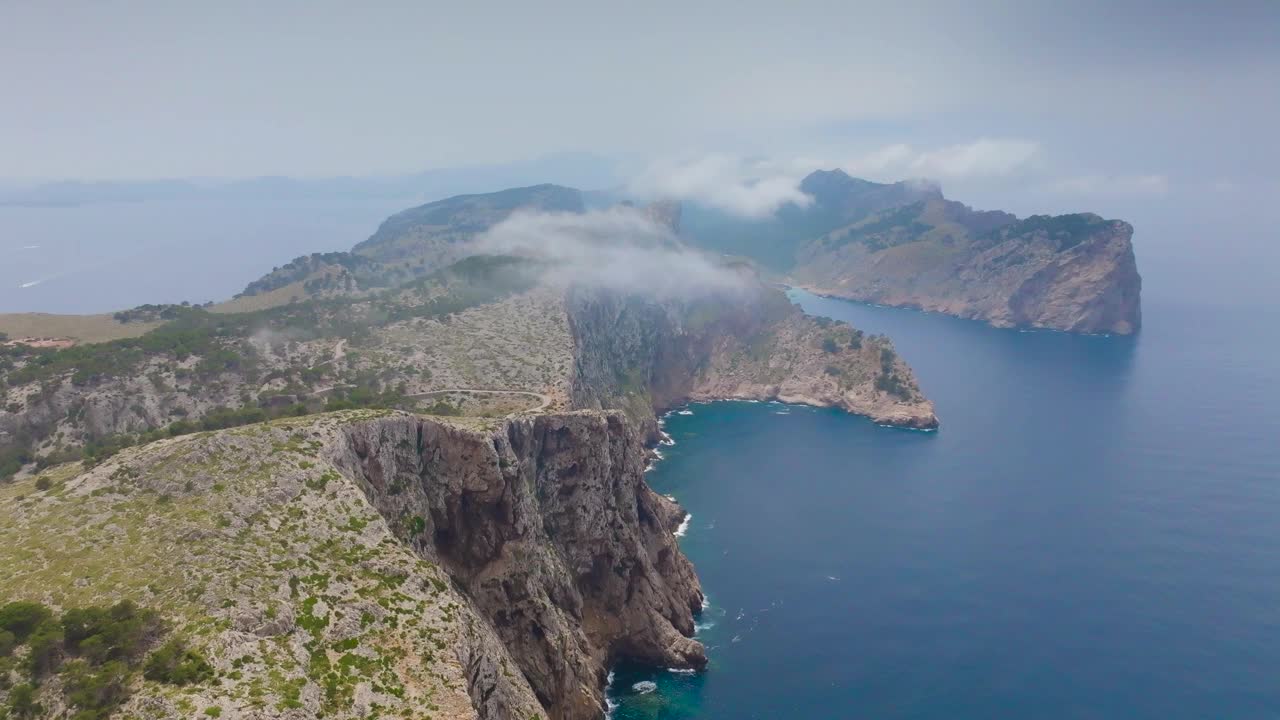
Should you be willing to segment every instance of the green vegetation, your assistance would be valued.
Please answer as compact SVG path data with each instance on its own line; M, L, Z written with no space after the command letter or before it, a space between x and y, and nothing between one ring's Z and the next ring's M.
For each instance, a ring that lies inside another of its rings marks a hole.
M920 217L925 207L924 202L917 202L880 214L854 227L841 237L832 239L836 241L836 245L859 242L865 245L874 252L915 240L932 229L932 225L921 221Z
M1043 232L1057 242L1059 252L1072 248L1084 241L1106 223L1105 219L1090 213L1079 213L1056 216L1034 215L1013 224L996 229L984 236L987 240L1002 240L1022 235Z
M382 282L383 272L380 264L364 256L346 252L330 252L326 253L314 253L296 258L283 266L273 268L271 273L247 285L245 289L240 295L251 296L271 291L308 278L312 274L329 266L336 266L344 268L350 272L362 289L379 286ZM316 279L307 283L306 287L308 291L313 292L323 288L310 284L320 279Z
M192 307L189 302L185 301L179 304L144 304L131 309L117 312L113 314L114 321L124 324L139 322L151 322L175 320L181 317L186 309Z
M71 720L103 720L128 698L132 678L146 652L164 630L158 614L126 600L114 605L67 609L58 619L48 607L32 602L12 602L0 608L0 641L0 656L8 656L25 644L25 660L17 666L10 662L0 665L5 682L14 670L24 677L10 690L6 706L0 710L0 717L28 718L44 711L37 699L39 689L52 675L59 675L65 700L73 710ZM147 660L147 679L180 684L212 680L214 671L205 659L173 639ZM151 673L152 666L164 668L164 672Z
M213 678L214 671L205 658L191 649L182 640L174 638L170 640L158 649L148 658L144 668L144 677L149 680L175 685L186 685L204 682Z
M853 350L857 350L861 349L864 336L863 331L856 329L851 329L848 343L848 347Z
M48 381L69 373L73 384L88 385L103 379L134 373L147 358L162 357L181 362L194 355L213 357L212 363L197 366L196 376L204 378L226 369L249 370L254 363L248 347L230 347L225 343L247 336L250 324L240 316L211 314L199 308L183 307L176 319L139 337L53 350L16 346L25 364L7 374L6 381L9 386Z
M874 385L879 390L904 400L910 399L912 395L911 388L896 371L895 365L897 356L893 348L887 345L881 345L881 372L876 378Z

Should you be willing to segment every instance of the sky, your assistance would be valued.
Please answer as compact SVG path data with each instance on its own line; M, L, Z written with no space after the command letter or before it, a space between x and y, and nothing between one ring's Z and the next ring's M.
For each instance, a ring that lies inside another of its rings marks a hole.
M840 167L873 180L929 178L966 203L1025 214L1086 209L1139 222L1177 258L1204 249L1201 234L1246 253L1272 246L1280 213L1280 2L1094 1L1062 2L755 2L373 2L19 2L0 0L0 184L65 179L233 178L272 175L303 177L398 174L436 168L522 162L555 153L590 152L616 163L618 180L639 191L672 192L748 214L766 213L795 190L796 179L815 167Z

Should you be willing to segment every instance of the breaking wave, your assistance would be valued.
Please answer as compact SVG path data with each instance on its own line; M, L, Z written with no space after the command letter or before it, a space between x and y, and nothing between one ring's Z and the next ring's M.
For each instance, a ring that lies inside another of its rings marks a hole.
M691 513L687 513L679 525L673 533L674 536L678 538L685 536L689 528L693 516Z

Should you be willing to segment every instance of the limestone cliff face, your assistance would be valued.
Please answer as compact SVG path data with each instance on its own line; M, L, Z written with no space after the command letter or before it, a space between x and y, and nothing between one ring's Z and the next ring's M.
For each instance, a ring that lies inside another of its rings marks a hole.
M707 664L703 647L692 639L694 614L700 610L703 595L691 565L680 551L671 532L684 512L643 483L645 452L639 433L620 413L581 412L510 419L481 431L404 415L378 422L350 426L334 450L333 462L360 483L372 502L423 556L441 565L492 625L551 718L600 718L604 704L602 690L608 665L623 658L666 667L699 668ZM482 702L487 693L473 689L472 696Z
M957 203L936 199L876 216L825 236L803 249L793 275L798 282L820 293L862 301L936 311L988 322L999 327L1049 328L1074 332L1129 334L1139 329L1141 283L1131 242L1133 227L1121 221L1107 221L1095 215L1037 216L1020 221L1004 213L979 213Z
M835 406L884 424L923 429L938 427L932 404L923 396L909 367L896 354L887 338L866 336L845 324L806 316L780 292L769 288L747 286L738 294L659 302L644 298L597 291L576 291L569 296L568 310L575 343L574 403L586 407L621 407L653 433L653 413L690 401L726 399L778 400L821 406Z

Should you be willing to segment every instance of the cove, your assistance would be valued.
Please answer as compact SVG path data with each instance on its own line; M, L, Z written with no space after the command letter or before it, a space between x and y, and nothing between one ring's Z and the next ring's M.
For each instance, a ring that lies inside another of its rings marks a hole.
M1280 368L1276 315L1160 305L1147 307L1144 331L1131 339L1003 330L945 316L867 306L792 292L806 310L891 336L936 405L943 427L934 434L887 429L837 411L761 403L713 403L667 416L665 426L675 441L647 478L657 492L674 495L693 515L681 545L695 564L710 600L698 636L708 645L711 667L697 676L619 666L611 688L614 720L698 718L1153 718L1272 717L1280 712Z

